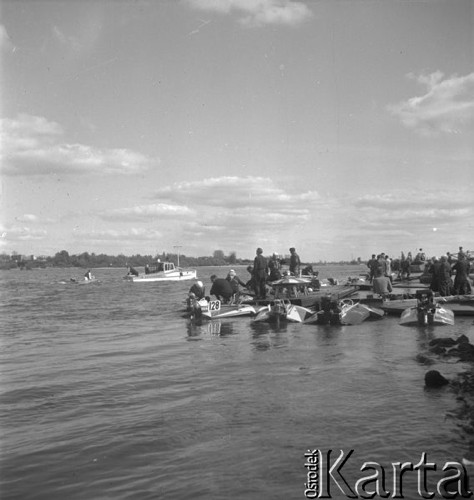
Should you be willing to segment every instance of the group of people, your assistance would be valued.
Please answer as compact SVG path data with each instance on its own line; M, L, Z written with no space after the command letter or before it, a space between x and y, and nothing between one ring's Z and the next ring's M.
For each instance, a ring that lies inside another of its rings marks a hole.
M271 258L267 260L263 255L263 249L259 247L256 251L256 255L252 266L248 266L247 270L250 274L250 279L246 282L242 281L237 275L236 270L231 269L226 278L220 278L214 275L210 277L212 285L208 295L213 296L224 303L228 303L237 299L241 293L241 286L253 293L256 299L266 299L267 293L266 283L280 280L284 275L289 275L300 276L301 260L294 247L290 248L289 271L283 271L281 266L285 263L276 252L272 254ZM193 294L198 300L205 297L205 288L202 282L198 281L189 289L189 294Z
M301 260L294 247L290 247L289 270L284 272L281 267L285 262L281 259L278 254L274 252L268 262L263 255L263 250L259 247L256 251L256 255L254 259L253 266L249 266L248 270L251 275L250 281L246 284L246 288L254 292L256 299L266 299L267 290L266 283L276 281L280 279L285 275L300 276Z
M420 248L414 259L410 251L405 258L403 251L398 269L398 277L401 279L409 279L410 275L410 266L415 265L424 266L425 272L431 275L430 289L441 296L456 295L463 295L472 293L472 286L469 278L470 266L468 255L463 251L463 247L459 247L456 259L456 254L448 253L444 256L427 260L422 248ZM388 255L382 253L378 255L372 254L371 259L366 263L369 270L369 278L373 286L373 292L385 296L392 291L392 261ZM454 283L452 279L453 274L455 274Z
M380 255L373 254L367 265L369 269L369 279L373 286L374 293L384 296L391 292L392 292L392 261L389 256L382 252Z
M466 295L472 293L472 288L469 276L471 266L467 257L463 252L459 252L457 259L454 263L449 263L449 256L441 256L439 259L434 256L428 264L426 272L431 275L430 289L434 292L438 292L440 296L459 295ZM453 283L452 277L455 274Z

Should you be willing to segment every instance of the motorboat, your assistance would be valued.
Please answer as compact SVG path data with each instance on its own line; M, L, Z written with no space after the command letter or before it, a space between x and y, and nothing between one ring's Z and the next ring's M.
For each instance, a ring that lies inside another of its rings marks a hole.
M354 325L359 324L368 319L381 319L386 314L382 309L374 307L358 302L354 302L350 299L343 299L340 303L340 318L341 324L350 325Z
M306 322L309 318L314 316L316 312L302 306L292 304L289 299L276 299L260 309L256 314L254 321L259 322L287 321L301 323Z
M249 302L255 304L266 305L277 299L287 300L293 304L307 308L311 308L318 305L320 302L328 297L332 300L340 300L355 293L355 288L352 286L337 284L335 280L330 280L334 283L327 286L321 283L321 289L314 289L312 278L300 278L293 276L285 276L278 280L268 283L272 290L268 293L268 299L259 299L251 298Z
M433 299L433 295L431 291L425 292L420 291L417 295L417 305L405 309L402 313L400 319L400 324L409 326L416 325L422 326L429 325L454 325L454 312L441 306L440 303L435 303Z
M148 282L171 281L180 281L197 279L197 270L186 270L180 267L175 267L174 262L162 262L158 261L154 266L145 266L145 272L136 274L129 272L123 279L127 281L138 282Z
M190 317L198 319L215 319L230 318L244 316L253 316L257 313L253 305L242 303L230 303L226 304L219 300L208 300L207 298L197 299L190 296L187 300L187 311Z
M409 326L416 325L424 326L425 325L454 325L454 314L451 310L443 308L439 304L435 304L432 308L421 308L418 306L408 308L403 311L400 318L400 324Z
M456 296L439 297L435 296L433 299L434 304L438 304L443 308L452 311L457 316L474 316L474 295L454 295ZM407 299L401 299L383 300L380 305L381 308L389 314L400 314L408 308L412 308L417 306L417 298L409 298Z

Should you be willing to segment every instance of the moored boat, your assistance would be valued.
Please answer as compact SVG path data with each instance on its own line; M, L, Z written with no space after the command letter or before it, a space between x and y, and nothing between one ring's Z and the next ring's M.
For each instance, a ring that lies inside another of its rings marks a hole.
M363 304L359 302L354 302L350 299L346 299L340 302L341 309L340 316L341 324L352 325L359 324L368 319L380 319L386 314L382 309Z
M433 297L433 302L451 311L456 315L463 316L474 316L474 295L456 295L458 296L437 297ZM400 314L408 308L416 307L417 303L417 298L409 298L407 299L403 299L385 300L381 301L380 307L388 314Z
M187 311L190 317L198 319L216 319L229 318L243 316L252 316L256 314L256 310L252 305L239 303L229 304L225 304L218 300L208 300L205 298L199 300L189 296L187 306Z
M417 304L404 310L401 315L400 320L400 325L418 325L422 326L427 325L454 325L454 314L451 310L443 308L439 303L435 303L433 293L430 291L425 291L421 290L417 292Z
M308 322L308 319L315 316L316 312L302 306L292 304L289 299L275 299L258 311L254 320L255 322L266 321L270 322L275 321L287 321L301 323Z

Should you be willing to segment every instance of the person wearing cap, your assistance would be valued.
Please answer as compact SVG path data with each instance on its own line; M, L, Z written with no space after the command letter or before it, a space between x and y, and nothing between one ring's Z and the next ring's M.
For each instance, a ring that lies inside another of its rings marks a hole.
M190 294L193 293L195 297L199 300L205 297L205 288L202 281L197 281L196 283L192 285L188 293Z
M263 252L262 248L257 248L253 266L253 274L256 294L256 298L262 299L266 299L266 282L268 275L268 266L267 261L265 257L262 256Z
M246 285L237 275L235 270L231 269L228 274L226 278L226 279L230 284L233 290L233 292L234 296L238 296L240 293L240 286L245 287Z
M214 295L217 299L222 301L224 303L228 303L233 295L233 290L231 285L227 279L223 278L219 278L215 275L211 275L210 280L211 278L212 285L210 291L210 295Z
M299 277L300 273L300 266L301 264L299 255L296 253L296 249L293 247L289 249L291 255L290 256L290 260L289 269L292 274Z

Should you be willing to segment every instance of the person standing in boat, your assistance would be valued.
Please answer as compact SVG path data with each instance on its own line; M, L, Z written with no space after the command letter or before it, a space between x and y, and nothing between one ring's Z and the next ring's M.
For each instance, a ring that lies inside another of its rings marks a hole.
M268 266L270 274L269 275L269 281L276 281L282 278L281 270L281 263L279 257L277 253L273 253L272 257L269 261Z
M92 275L91 270L88 270L85 274L84 276L85 280L92 280L93 276Z
M438 281L439 292L440 296L447 296L451 295L452 291L452 283L451 276L452 272L451 267L447 261L447 257L443 255L440 259L440 265L438 269L437 279Z
M431 275L430 290L434 292L438 292L439 290L439 271L441 264L440 260L437 257L433 256L430 263L427 271Z
M299 255L296 253L296 249L293 247L289 249L290 253L290 260L289 269L291 273L295 276L299 277L300 275L300 267L301 263Z
M392 265L391 267L392 261L387 254L386 256L385 254L386 267L385 271L385 275L389 278L391 283L392 283Z
M372 282L376 274L377 264L376 254L372 254L372 256L367 263L367 267L369 268L369 281Z
M257 248L256 253L256 257L254 258L253 271L254 284L256 293L256 298L262 299L266 299L266 282L268 275L268 267L267 260L262 256L263 252L262 248Z
M210 295L213 295L219 300L226 304L229 302L233 295L233 290L231 284L227 280L223 278L219 278L215 275L211 275L210 280L211 278L212 285L210 291Z
M373 281L373 290L375 294L378 294L384 297L390 293L391 293L393 289L390 279L386 276L383 273L379 268L376 275Z
M458 261L453 265L452 270L456 272L454 282L454 295L463 295L470 294L472 290L469 280L470 263L466 258L465 254L460 252L458 255ZM459 249L462 250L462 247Z
M376 278L379 272L380 272L382 276L386 276L387 274L387 264L384 253L382 253L377 256L377 261L376 276Z

